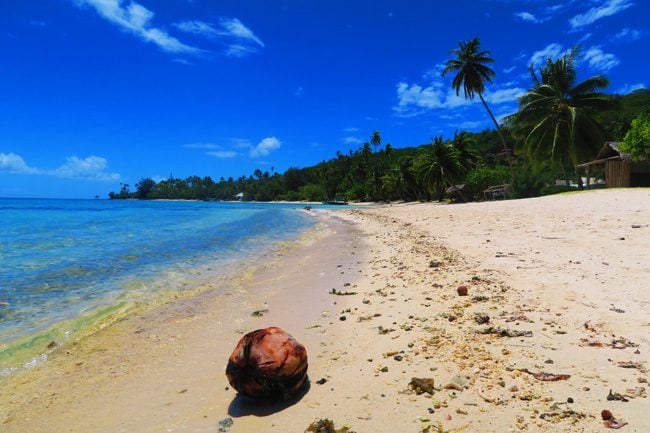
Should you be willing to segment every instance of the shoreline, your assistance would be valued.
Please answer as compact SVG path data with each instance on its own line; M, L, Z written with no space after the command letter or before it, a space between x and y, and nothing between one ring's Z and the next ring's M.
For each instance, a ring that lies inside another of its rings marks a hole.
M49 430L96 432L217 431L218 422L230 416L235 422L228 432L302 432L317 418L331 418L338 428L348 424L356 432L484 431L489 432L583 432L606 431L599 413L605 409L629 423L622 431L650 432L650 422L645 415L648 388L650 309L646 283L650 274L650 188L594 191L526 200L448 205L411 203L358 210L312 212L330 227L329 235L300 248L280 252L275 262L229 293L230 304L239 306L238 311L222 311L209 293L178 304L163 316L136 318L113 329L108 337L60 356L72 369L52 369L50 374L17 382L14 389L0 390L0 406L10 408L0 423L9 432ZM242 333L278 324L308 348L311 389L300 399L284 406L244 405L227 385L224 372L228 356ZM434 380L433 396L408 387L413 377ZM350 296L332 296L330 289L358 292ZM606 399L610 390L629 401ZM261 318L250 317L251 311L269 309ZM458 296L457 288L466 285L469 296ZM558 380L540 380L533 374L543 373ZM71 382L82 385L71 390Z
M201 431L214 431L215 422L227 416L235 397L225 378L225 364L238 339L246 332L273 324L284 328L311 349L321 346L323 330L319 327L308 329L333 302L343 305L344 300L329 294L331 283L338 289L358 278L353 270L364 253L348 242L358 235L344 221L312 215L318 222L295 241L278 243L262 262L251 264L239 277L230 279L223 295L213 289L148 310L137 312L96 333L53 353L46 363L6 378L0 392L0 423L5 431L59 431L110 432L119 431L158 432L163 424L173 430L189 419ZM348 258L325 254L322 245L332 249L350 248ZM206 410L206 395L211 408L219 408L219 419L215 419L214 410ZM306 269L315 269L311 274L295 279ZM324 263L331 263L325 275L322 270ZM262 317L252 317L254 311L262 311Z
M313 241L318 235L318 228L313 216L300 209L300 218L306 222L291 226L298 232L285 234L286 240L262 234L255 235L241 241L236 249L231 248L230 255L216 254L203 256L209 258L194 257L190 266L179 266L180 261L150 265L125 277L116 277L104 285L109 288L112 283L115 289L102 292L80 307L75 305L69 309L70 314L64 314L54 309L55 317L44 316L34 321L38 326L30 327L31 323L15 325L16 332L4 330L2 336L11 338L0 341L0 384L3 378L44 363L55 352L92 335L132 314L142 314L182 298L195 296L206 290L217 290L238 274L252 274L265 265L268 260L287 248L298 247L301 243Z

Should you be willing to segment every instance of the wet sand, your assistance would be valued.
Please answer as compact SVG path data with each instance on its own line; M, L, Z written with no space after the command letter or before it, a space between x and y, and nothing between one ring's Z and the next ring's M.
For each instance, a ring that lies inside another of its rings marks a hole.
M301 410L301 406L269 408L244 404L229 387L225 375L225 363L240 337L247 331L273 325L283 327L309 348L310 362L314 366L327 350L323 328L311 328L326 310L338 301L329 291L359 278L358 268L365 258L359 231L349 223L333 218L327 218L322 227L296 245L282 247L256 269L242 269L243 275L227 280L229 287L215 287L195 297L179 299L164 306L132 316L68 347L55 351L45 364L4 380L0 389L0 432L151 432L172 431L215 432L217 423L230 415L236 420L233 431L263 431L269 419L266 415L282 409L289 414ZM263 311L261 317L252 316L254 311ZM225 290L227 295L214 295Z
M218 422L229 417L234 421L229 432L303 432L314 419L329 418L358 432L484 431L489 432L607 432L600 415L604 408L628 423L621 431L650 432L647 408L650 326L650 189L598 191L515 201L453 205L405 204L372 209L318 212L330 233L302 248L287 250L250 278L235 280L226 300L214 298L208 291L198 297L179 300L155 312L128 319L56 355L45 366L15 377L0 388L0 424L3 432L101 432L218 431ZM269 325L281 326L308 347L311 388L295 402L272 407L247 404L228 388L224 373L226 359L242 333ZM414 377L434 380L433 395L408 385ZM358 293L350 296L330 295L331 288ZM469 296L458 296L458 286L467 286ZM250 316L255 310L269 310L261 317ZM610 390L623 399L607 400Z

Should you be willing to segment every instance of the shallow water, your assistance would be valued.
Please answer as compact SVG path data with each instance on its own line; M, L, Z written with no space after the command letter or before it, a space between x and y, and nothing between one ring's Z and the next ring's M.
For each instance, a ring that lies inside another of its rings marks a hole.
M7 373L18 367L42 358L44 349L52 342L63 344L110 323L129 313L136 305L154 303L161 297L176 296L243 264L255 260L279 242L294 239L315 222L296 205L202 202L0 199L0 304L0 371Z

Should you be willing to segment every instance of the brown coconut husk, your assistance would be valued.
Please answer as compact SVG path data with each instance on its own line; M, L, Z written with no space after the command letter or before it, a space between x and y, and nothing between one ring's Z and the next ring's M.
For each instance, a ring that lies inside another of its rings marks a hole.
M241 338L229 359L226 371L227 378L232 387L243 395L257 399L284 400L290 399L300 390L307 380L307 370L308 366L306 349L290 335L278 327L270 327L253 331Z

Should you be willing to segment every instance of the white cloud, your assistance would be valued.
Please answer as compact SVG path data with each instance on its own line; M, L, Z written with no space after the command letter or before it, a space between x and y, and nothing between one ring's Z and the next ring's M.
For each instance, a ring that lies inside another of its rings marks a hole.
M503 69L503 72L506 74L508 74L512 72L516 69L516 66L512 65L514 66L508 67L510 68Z
M225 49L224 54L230 57L244 57L250 54L257 52L257 48L246 45L238 44L231 44Z
M233 158L237 156L239 154L235 151L227 150L223 150L221 151L211 151L207 152L207 155L214 156L222 159Z
M624 95L632 92L636 90L645 89L647 88L645 84L641 83L637 83L635 84L625 84L623 87L616 91L616 93L620 95Z
M482 126L486 124L486 121L463 121L463 122L456 124L455 123L456 128L462 129L465 130L471 129L475 129Z
M102 157L92 155L82 159L75 156L66 157L66 163L55 169L44 169L31 167L25 162L21 156L13 153L0 153L0 171L19 174L41 175L58 177L70 179L81 179L97 181L119 181L122 177L116 173L111 173L106 171L108 165L106 159Z
M135 2L131 2L126 6L122 4L122 0L75 0L79 6L88 6L92 7L105 19L117 25L123 30L131 32L145 41L153 43L157 45L165 51L176 53L197 53L202 51L194 47L184 44L164 31L150 25L155 14L143 6Z
M266 137L255 146L250 148L250 157L256 158L261 156L265 156L269 155L271 151L276 150L281 147L281 141L274 137Z
M394 112L401 117L411 117L419 115L429 110L442 109L454 109L480 103L478 97L473 100L465 98L462 92L457 95L455 90L451 88L445 91L441 86L442 83L435 83L428 87L423 87L417 84L408 84L401 81L397 86L397 93L398 103L393 108ZM525 89L518 87L503 87L492 90L487 90L484 94L485 99L490 103L496 105L507 103L511 103L525 93ZM513 81L505 84L510 85L514 84Z
M217 30L212 24L201 21L195 20L190 20L174 23L173 25L180 30L189 33L209 38L215 38L219 36L219 32Z
M586 33L578 40L578 45L582 44L583 43L592 37L592 33L590 32Z
M75 156L66 158L66 163L56 169L49 172L48 174L58 177L73 179L81 179L101 181L118 181L121 177L119 174L106 172L107 165L107 160L102 157L92 155L82 159Z
M357 127L347 127L342 130L345 132L358 132L360 129Z
M539 19L537 18L532 14L528 12L521 12L517 13L514 13L513 15L523 21L534 23L540 23L544 21L543 19Z
M417 84L408 84L404 82L400 82L397 86L397 90L398 104L393 107L394 111L401 115L408 116L418 113L413 113L413 109L431 109L440 108L444 105L441 100L441 90L432 86L424 88Z
M221 18L218 25L196 20L183 21L172 24L178 29L184 32L199 36L225 44L224 52L227 56L236 57L242 57L256 52L265 45L256 35L237 18Z
M568 4L558 4L556 5L552 5L545 8L545 11L550 14L552 14L559 11L568 6Z
M231 146L237 149L247 149L253 146L252 145L250 141L250 140L243 138L229 138L228 141L230 142Z
M633 4L632 0L598 0L599 5L592 8L587 12L575 16L569 20L572 29L576 29L590 24L602 18L614 15L634 5Z
M444 108L455 108L469 105L478 102L478 98L473 100L465 98L463 91L462 91L457 94L455 90L450 87L447 91L445 100L444 101Z
M189 144L185 144L181 146L185 148L208 149L219 149L220 147L219 145L210 143L191 143Z
M584 54L583 59L588 62L589 66L593 69L604 72L606 72L617 66L621 62L615 55L608 53L603 52L599 46L593 46Z
M637 40L642 37L642 32L638 30L628 28L624 28L612 38L615 40L620 40L628 42Z
M343 138L342 141L345 144L359 144L363 142L363 141L361 138L353 136L347 136Z
M504 103L510 103L514 101L517 101L519 97L526 93L525 89L517 87L511 88L500 89L493 92L486 92L485 99L492 104L498 105Z
M535 67L539 66L546 62L547 59L555 60L565 53L563 46L557 43L551 43L541 50L534 52L529 61L529 65L533 65Z
M17 174L38 174L39 170L35 168L29 167L22 157L16 154L12 153L4 154L6 153L0 153L0 172L7 172Z
M304 91L303 87L299 87L295 90L294 95L296 97L301 97L303 95Z
M258 45L261 47L265 46L263 42L247 27L239 20L236 18L222 18L220 21L220 25L224 30L223 34L229 36L242 40L248 41Z
M424 73L422 76L423 79L431 82L434 87L437 87L438 85L442 85L441 79L442 73L446 66L446 63L438 63Z

